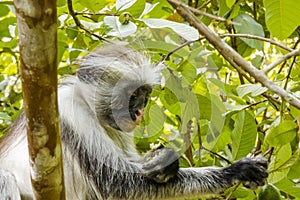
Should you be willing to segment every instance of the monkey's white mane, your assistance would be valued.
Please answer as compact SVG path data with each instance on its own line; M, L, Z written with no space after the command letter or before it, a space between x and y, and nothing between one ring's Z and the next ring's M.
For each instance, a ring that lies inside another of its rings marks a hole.
M84 64L85 64L83 68L88 68L96 70L100 68L107 71L112 73L116 72L122 75L121 79L131 81L138 82L151 85L156 85L160 83L161 75L161 71L165 66L160 62L157 66L153 66L148 59L144 59L141 63L133 62L129 60L120 59L115 57L107 57L93 53L94 55L92 60L90 56L84 60ZM135 58L140 55L136 54ZM111 74L112 77L115 74Z

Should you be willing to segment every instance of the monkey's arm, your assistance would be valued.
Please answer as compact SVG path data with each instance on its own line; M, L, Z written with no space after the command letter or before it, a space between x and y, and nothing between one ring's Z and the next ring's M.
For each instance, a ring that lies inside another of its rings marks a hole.
M176 175L166 183L158 183L155 181L147 178L139 173L131 173L119 171L114 171L112 175L111 173L110 180L116 180L111 182L106 182L107 187L107 199L176 199L198 197L207 194L217 194L234 185L234 184L241 183L250 188L254 189L264 183L264 180L267 176L265 160L243 159L228 167L222 168L214 167L192 168L181 168Z

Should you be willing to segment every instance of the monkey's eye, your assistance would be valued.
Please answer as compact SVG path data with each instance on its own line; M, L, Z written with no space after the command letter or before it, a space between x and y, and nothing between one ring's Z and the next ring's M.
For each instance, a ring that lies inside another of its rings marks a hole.
M134 101L138 98L136 94L134 93L130 96L130 100L133 101Z

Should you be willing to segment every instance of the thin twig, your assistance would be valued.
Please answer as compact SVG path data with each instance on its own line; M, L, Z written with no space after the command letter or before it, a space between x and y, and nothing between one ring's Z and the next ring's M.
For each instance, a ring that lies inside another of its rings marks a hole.
M209 13L204 12L196 8L195 8L188 6L188 7L193 13L197 15L201 15L217 21L223 22L227 24L235 24L237 25L238 23L231 21L228 20L224 18L217 16L213 15Z
M200 120L198 120L197 123L197 134L199 143L198 154L199 160L201 160L201 148L202 144L201 131Z
M229 164L231 164L233 163L221 155L217 153L210 150L203 146L201 146L201 150L202 149L209 152L210 153L220 158L225 161Z
M75 12L75 15L83 15L98 16L119 16L119 14L110 13L102 12L93 13L89 12Z
M197 8L199 10L207 6L211 1L212 0L208 0L207 2Z
M164 62L166 60L174 53L184 47L193 43L201 40L205 38L204 37L200 37L199 39L191 41L188 41L177 47L164 56L163 56L159 62L160 63Z
M300 56L300 48L298 49L296 49L286 54L277 60L273 62L269 65L264 68L263 71L266 74L271 70L276 67L282 62L294 56Z
M276 41L271 39L258 36L249 34L221 34L218 36L223 37L241 37L246 38L259 40L264 41L277 46L283 49L291 52L292 50L293 52L293 49L286 46Z
M105 41L109 43L111 43L111 42L98 35L93 33L85 27L84 26L77 17L75 12L73 8L72 0L67 0L68 8L70 14L74 20L75 23L78 27L86 32L92 36L93 36L100 40Z

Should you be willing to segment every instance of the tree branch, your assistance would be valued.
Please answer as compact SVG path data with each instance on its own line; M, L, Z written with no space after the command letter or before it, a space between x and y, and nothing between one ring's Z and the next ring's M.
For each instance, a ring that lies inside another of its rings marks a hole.
M277 85L274 82L270 81L263 71L259 70L252 65L248 62L239 54L235 51L226 43L215 33L200 21L198 19L187 7L187 6L176 0L167 0L177 11L180 15L194 27L199 31L199 33L206 37L206 38L224 57L227 61L235 67L238 66L252 76L255 80L263 85L272 91L280 96L292 105L300 109L300 100Z
M263 71L266 74L271 70L277 66L282 62L294 56L300 56L300 48L295 50L294 50L286 54L279 59L275 61L269 65L264 68Z
M196 8L190 7L191 6L187 7L195 14L197 15L201 15L217 21L223 22L227 24L229 23L232 24L238 24L234 22L232 22L224 18L210 14L202 11Z

